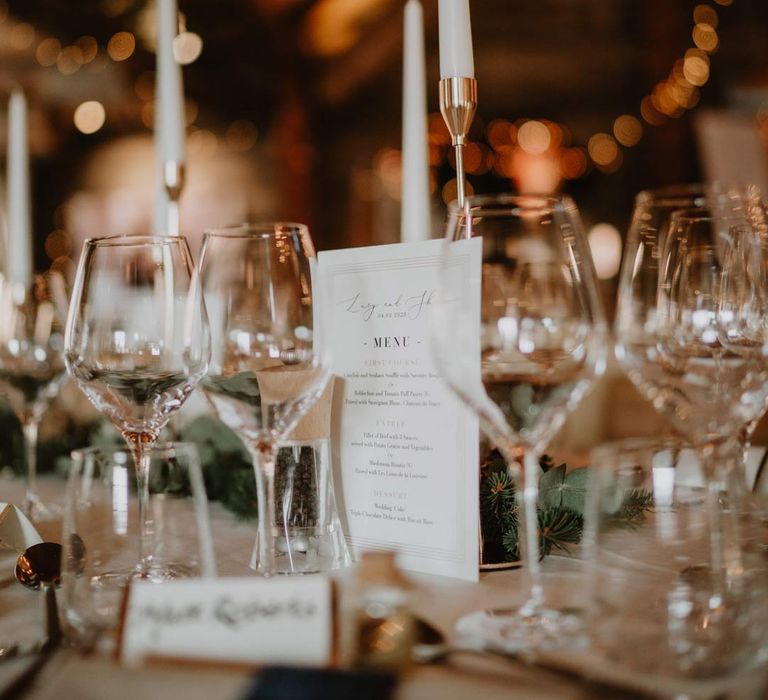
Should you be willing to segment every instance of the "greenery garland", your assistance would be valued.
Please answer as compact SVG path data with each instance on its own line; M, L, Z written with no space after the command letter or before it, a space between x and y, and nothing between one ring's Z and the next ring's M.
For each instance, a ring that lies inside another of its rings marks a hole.
M547 556L554 550L569 551L570 546L580 542L583 534L585 501L589 469L584 467L568 471L566 464L555 465L551 457L544 455L540 461L542 473L539 484L539 499L537 508L540 556ZM520 560L518 526L519 509L514 481L509 472L506 461L498 450L493 449L480 468L480 505L482 540L482 562L487 563L512 562ZM642 518L652 505L652 495L643 489L635 489L630 493L626 494L621 509L615 516L617 520L630 526Z
M254 519L258 515L255 478L250 456L238 437L214 416L201 415L182 426L176 439L196 444L198 450L208 498L221 504L240 519ZM541 557L547 556L554 550L567 551L581 540L583 532L585 497L589 469L585 467L568 471L565 464L556 465L546 454L540 461L542 471L539 487L538 519ZM480 512L483 541L482 559L484 563L519 561L518 532L518 508L515 485L502 454L493 449L480 467ZM39 458L41 471L67 472L70 450L85 445L108 447L123 444L122 439L114 428L104 420L41 443ZM281 449L278 456L276 486L279 492L281 485L280 475L292 470L304 490L312 488L311 472L313 457L310 448L302 447L298 453L291 448ZM652 505L650 493L639 489L626 496L616 519L631 527ZM310 524L314 514L300 505L291 515L292 522L299 526ZM0 409L0 429L6 428L6 435L15 433L15 416ZM9 440L0 450L0 458L7 464L17 462L12 459L13 443ZM314 502L310 494L306 494L305 504ZM16 471L23 472L22 465L15 463Z
M565 463L555 466L550 457L545 455L540 462L542 473L539 484L538 524L540 553L542 557L550 554L554 548L567 552L570 545L577 543L581 540L588 468L580 468L567 472ZM480 508L483 543L482 561L486 563L518 561L520 559L518 533L518 506L514 481L500 452L494 449L489 454L480 471Z

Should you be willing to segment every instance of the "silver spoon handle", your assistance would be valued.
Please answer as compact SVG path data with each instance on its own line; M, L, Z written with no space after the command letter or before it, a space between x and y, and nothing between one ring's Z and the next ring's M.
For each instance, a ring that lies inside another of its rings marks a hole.
M49 583L45 588L46 624L46 639L45 648L50 649L55 648L60 643L62 634L60 625L55 587Z

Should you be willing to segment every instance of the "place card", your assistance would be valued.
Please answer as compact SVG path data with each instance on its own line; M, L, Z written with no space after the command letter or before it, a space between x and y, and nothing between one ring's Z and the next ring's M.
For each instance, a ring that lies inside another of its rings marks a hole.
M453 332L478 338L477 369L479 375L481 240L467 241L464 255L455 263L461 267L450 299L438 299L440 262L443 241L435 240L319 253L318 261L326 307L327 337L332 344L332 368L336 377L332 435L334 474L342 526L353 556L365 550L396 550L400 567L415 571L474 580L478 579L479 529L478 421L441 379L430 345L430 314L437 303L464 304Z
M134 665L150 659L183 660L237 665L288 664L307 666L326 666L333 660L333 620L332 585L329 579L321 576L268 579L255 578L191 579L159 583L137 580L128 589L118 655L125 664Z

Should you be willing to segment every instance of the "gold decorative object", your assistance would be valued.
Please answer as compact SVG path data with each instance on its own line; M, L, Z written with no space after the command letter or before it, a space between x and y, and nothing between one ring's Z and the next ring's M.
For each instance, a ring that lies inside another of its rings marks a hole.
M464 207L465 197L465 175L463 157L463 151L469 129L475 114L477 106L477 82L475 78L461 77L452 77L445 79L441 79L439 84L440 106L441 112L452 138L452 144L455 150L456 158L457 184L457 196L460 207Z

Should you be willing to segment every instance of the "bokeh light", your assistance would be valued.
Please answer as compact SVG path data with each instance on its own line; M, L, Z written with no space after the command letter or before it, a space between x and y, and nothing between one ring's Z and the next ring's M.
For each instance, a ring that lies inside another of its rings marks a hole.
M69 256L72 251L72 242L71 238L67 232L61 229L55 229L45 238L44 248L47 256L52 260L61 257Z
M228 147L235 151L241 152L245 152L254 147L257 141L258 131L254 123L248 120L240 119L231 123L227 129L225 135L225 141Z
M709 77L709 60L707 54L699 49L689 49L686 53L683 66L683 72L686 79L694 86L701 86L705 84Z
M10 34L10 43L12 48L18 50L25 50L31 47L35 40L35 31L32 25L28 23L18 23L12 30Z
M619 149L617 144L613 137L606 133L597 133L590 138L588 144L588 150L590 158L599 166L605 168L610 168L617 160L619 156Z
M94 60L98 53L98 43L94 37L90 36L81 36L75 43L82 53L83 64L87 64Z
M586 172L588 167L588 161L587 156L582 148L575 147L565 149L561 152L560 159L560 171L563 178L568 179L576 179L583 176Z
M469 142L465 144L464 153L464 164L466 172L470 174L478 174L484 163L483 151L476 142Z
M173 41L173 49L175 60L182 65L187 65L192 63L198 59L202 52L203 46L202 38L197 33L185 31L176 36Z
M486 130L486 137L490 145L494 148L499 148L506 145L510 145L514 143L516 139L516 128L507 119L496 119L489 123Z
M78 71L84 63L82 53L82 51L75 45L64 47L58 56L56 63L58 70L65 75L69 75Z
M442 200L447 205L456 200L458 196L458 184L456 178L451 178L444 186L442 192ZM474 190L470 182L465 182L465 195L470 196L474 195Z
M643 119L651 125L658 126L664 123L664 116L656 109L650 96L647 96L642 99L640 106L640 112Z
M141 107L141 116L142 122L146 128L153 129L154 125L155 111L155 104L154 100L149 100Z
M493 171L498 177L511 178L514 176L514 164L513 160L516 149L511 146L504 146L497 149L493 165Z
M620 233L616 227L608 223L598 223L591 228L588 233L588 240L598 278L603 279L611 279L617 275L620 267L622 254L622 239Z
M188 148L191 153L195 153L201 156L209 157L214 156L218 152L219 146L218 138L212 131L205 129L195 129L190 132L188 139Z
M79 105L75 110L73 120L75 125L78 130L85 134L91 134L96 132L104 125L106 116L104 107L99 101L88 101Z
M539 121L531 120L521 125L517 133L517 140L521 149L527 153L533 155L540 155L544 153L549 149L552 139L550 131L545 124Z
M617 141L624 146L629 147L635 146L641 139L643 131L642 125L638 119L634 116L625 114L618 117L614 120L613 131L614 135Z
M113 35L110 39L107 48L107 52L111 59L115 61L122 61L128 59L134 52L136 44L134 35L130 32L122 31Z
M56 62L61 51L61 44L59 40L55 38L45 38L39 44L35 52L35 57L38 63L45 67L53 66Z
M718 47L719 39L714 27L706 23L697 23L693 29L692 36L695 45L700 49L710 53L714 52Z
M701 4L696 6L693 12L694 24L709 24L713 29L717 27L719 20L717 12L714 8L709 5Z

